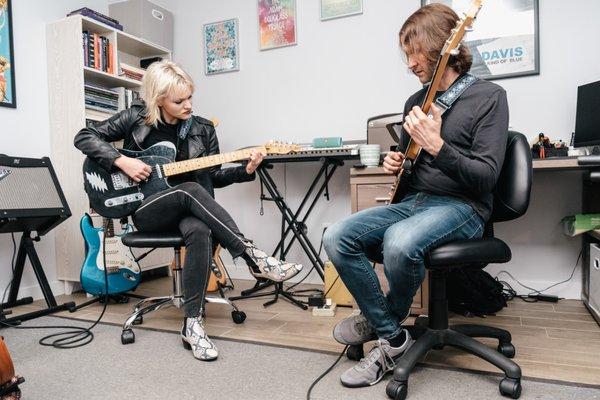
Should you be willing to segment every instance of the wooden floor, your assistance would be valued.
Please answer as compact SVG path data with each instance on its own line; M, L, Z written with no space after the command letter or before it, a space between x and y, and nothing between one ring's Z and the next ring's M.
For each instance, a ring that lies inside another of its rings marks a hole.
M450 323L479 323L508 329L512 335L517 354L514 360L520 365L525 377L539 378L600 386L600 328L580 300L563 300L558 303L526 303L518 299L509 302L509 306L496 315L486 318L469 318L453 315ZM239 326L233 322L229 310L223 305L207 304L207 331L211 337L222 338L311 350L331 352L339 352L343 347L332 339L332 330L336 322L350 314L352 310L347 308L338 308L335 317L313 317L310 311L304 311L283 300L267 308L262 305L268 298L237 301L237 306L247 314L247 320ZM432 351L422 360L425 364L448 366L462 369L499 372L496 368L477 358L459 350L447 347L442 351ZM174 307L145 316L143 325L136 327L136 346L143 342L143 327L177 331L181 328L182 311ZM143 283L137 290L138 295L161 296L171 292L171 278L165 277ZM129 304L110 304L102 321L121 325L136 304L132 300ZM84 320L96 320L103 306L95 304L71 313L65 312L57 314ZM39 309L45 306L42 300L32 304L13 309L15 315ZM68 296L57 296L57 302L74 301L78 304L88 299L81 292ZM238 281L232 295L252 285L251 281ZM483 340L495 347L498 342ZM120 338L115 338L115 343L120 343Z

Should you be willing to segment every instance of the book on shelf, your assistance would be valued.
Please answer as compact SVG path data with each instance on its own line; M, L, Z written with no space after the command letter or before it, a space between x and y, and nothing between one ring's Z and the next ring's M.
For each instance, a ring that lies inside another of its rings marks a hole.
M84 91L85 107L87 108L114 114L119 108L119 93L118 91L90 84L84 84Z
M86 30L82 32L84 59L84 66L100 70L109 73L114 74L114 52L112 44L109 39L96 33L93 33Z
M119 22L119 21L115 19L88 8L84 7L73 11L67 14L67 17L74 15L80 15L88 17L118 30L123 31L123 26Z
M134 100L138 99L140 96L139 92L134 90L122 87L114 88L119 94L118 99L118 107L119 111L121 111L129 108Z
M116 113L111 113L103 111L87 108L85 113L87 121L88 120L99 121L103 121L108 119L114 115Z
M135 67L125 63L121 62L120 64L119 62L120 74L118 75L123 75L127 77L128 78L141 81L144 75L145 71L146 70L140 69L142 68Z

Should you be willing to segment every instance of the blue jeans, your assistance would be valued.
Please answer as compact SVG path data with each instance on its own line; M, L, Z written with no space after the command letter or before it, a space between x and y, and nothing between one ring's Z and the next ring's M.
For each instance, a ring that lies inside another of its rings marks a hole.
M324 247L344 283L354 298L361 310L380 338L389 339L400 333L402 323L409 313L412 300L425 277L424 255L428 250L454 240L477 238L482 236L484 222L469 204L457 198L420 193L407 195L401 203L366 209L334 224L327 229L324 236ZM386 297L383 293L378 278L369 260L383 262L385 274L389 284L390 290Z

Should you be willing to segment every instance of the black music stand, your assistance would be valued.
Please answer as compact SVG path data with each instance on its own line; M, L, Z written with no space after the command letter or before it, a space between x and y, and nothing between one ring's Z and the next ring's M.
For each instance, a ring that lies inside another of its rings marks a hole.
M324 279L324 264L317 251L308 238L306 221L318 201L323 195L329 200L328 184L338 166L344 165L344 160L359 159L358 154L341 153L324 156L316 154L312 156L279 156L275 158L266 157L257 170L262 183L269 193L270 197L266 197L261 190L261 201L274 201L282 215L282 227L280 240L273 253L274 257L279 251L279 258L284 260L295 240L299 242L314 268L322 279ZM306 193L298 209L294 212L285 201L268 171L273 168L272 163L295 162L306 162L308 161L318 161L322 164ZM242 291L240 296L230 297L231 301L268 296L275 296L263 305L267 307L277 302L280 296L306 311L309 307L303 302L294 298L294 294L284 289L283 284L260 278L252 288ZM312 195L312 200L304 216L299 216ZM263 293L256 293L273 285L275 290ZM294 235L286 245L286 239L291 231ZM323 181L318 185L322 177Z
M0 305L0 323L14 324L56 312L65 310L74 311L75 303L71 302L58 305L49 284L34 246L34 242L39 241L41 237L72 215L48 157L38 159L22 158L0 155L0 233L23 232L20 242L11 284L8 301ZM33 297L17 298L27 256L29 259L44 296L47 305L46 309L24 314L11 318L5 318L13 311L3 309L33 303ZM16 208L16 204L20 204L20 208ZM32 237L34 230L36 235Z

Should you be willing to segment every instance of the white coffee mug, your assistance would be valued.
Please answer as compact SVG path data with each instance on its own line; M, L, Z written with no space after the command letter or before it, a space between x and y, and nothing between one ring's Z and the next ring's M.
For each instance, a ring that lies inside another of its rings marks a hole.
M375 167L379 166L381 151L380 144L368 144L366 145L361 145L359 149L360 161L364 166L369 167Z

